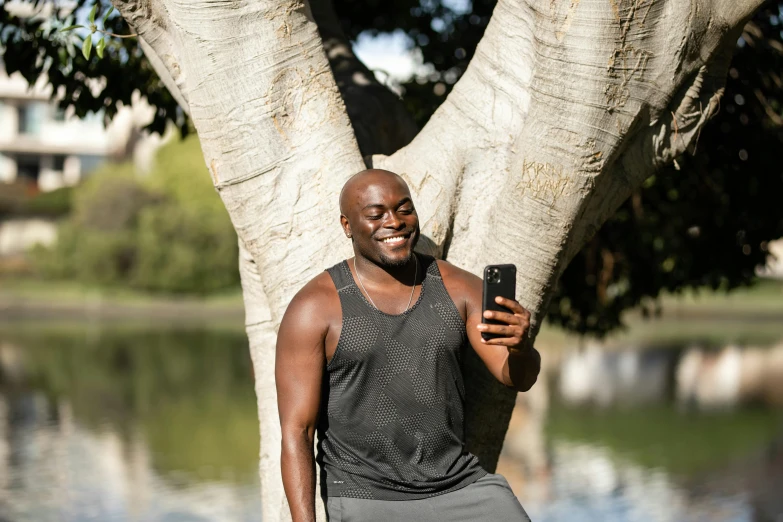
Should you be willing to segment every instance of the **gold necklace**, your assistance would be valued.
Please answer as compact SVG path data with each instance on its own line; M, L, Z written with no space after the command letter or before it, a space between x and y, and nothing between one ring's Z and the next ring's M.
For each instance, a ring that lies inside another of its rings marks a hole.
M415 270L414 277L411 294L409 300L407 307L403 313L407 312L410 307L414 293L415 289L417 276L418 272L418 261L416 256L414 252L413 256L415 261ZM356 257L354 257L354 268L360 285L362 289L372 305L378 310L381 311L375 304L364 286L356 265Z

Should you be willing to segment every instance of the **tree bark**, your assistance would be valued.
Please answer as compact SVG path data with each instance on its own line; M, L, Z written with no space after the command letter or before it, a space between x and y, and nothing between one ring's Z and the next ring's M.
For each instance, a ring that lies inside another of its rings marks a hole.
M401 173L413 192L425 237L419 247L476 273L489 262L514 262L518 265L517 297L534 315L533 342L554 284L567 263L613 211L649 175L693 146L704 123L718 108L728 60L742 25L762 0L501 0L469 67L443 105L411 143L390 156L372 156L371 164ZM190 109L213 180L240 238L242 279L259 404L264 520L286 520L288 515L279 475L279 435L273 379L275 329L290 298L304 283L326 267L352 254L337 224L337 196L344 181L365 164L336 82L342 72L332 70L308 4L300 0L205 2L114 0L114 4L144 41L153 63ZM515 395L493 381L476 357L467 353L465 370L468 387L467 419L469 447L491 471L496 465Z

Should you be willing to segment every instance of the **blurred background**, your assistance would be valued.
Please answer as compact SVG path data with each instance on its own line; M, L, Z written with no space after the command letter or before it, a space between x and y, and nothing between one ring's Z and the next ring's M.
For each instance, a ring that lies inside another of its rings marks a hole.
M103 58L85 59L79 49L89 33L60 29L86 20L95 1L20 1L0 2L0 295L0 521L256 521L260 519L257 413L237 269L236 236L208 175L191 124L151 70L134 39L107 38ZM783 161L783 2L770 1L747 24L736 50L720 112L699 137L697 152L650 178L576 257L562 277L537 344L543 359L543 372L533 391L519 396L499 467L535 521L783 521ZM334 0L342 33L376 78L398 96L421 128L464 71L496 3L491 0ZM97 14L106 30L125 35L129 28L101 3Z

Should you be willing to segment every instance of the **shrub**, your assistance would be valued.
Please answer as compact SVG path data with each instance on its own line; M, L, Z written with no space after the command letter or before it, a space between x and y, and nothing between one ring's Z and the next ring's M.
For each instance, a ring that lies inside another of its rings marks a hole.
M210 219L197 210L173 203L145 208L140 217L136 247L136 260L131 282L134 286L156 291L183 292L210 292L238 284L236 235L228 219Z
M133 231L127 230L109 232L82 228L69 221L59 227L57 243L50 249L38 245L32 252L33 264L40 273L53 278L74 279L87 283L109 285L120 284L125 281L134 263L135 251L135 240Z
M65 187L49 192L39 193L30 189L30 185L26 182L18 180L12 183L0 183L0 216L36 216L57 217L67 215L71 209L71 198L73 190L71 187Z
M52 249L38 248L34 251L34 262L40 273L53 278L73 278L90 283L127 286L159 292L206 293L238 285L239 279L236 235L220 200L211 184L196 137L183 140L173 140L159 151L155 168L145 179L137 176L131 164L107 164L73 191L71 216L61 225L56 245Z
M71 202L73 191L73 187L65 187L49 192L40 193L26 201L21 208L21 213L28 215L54 217L58 217L68 215L71 210Z

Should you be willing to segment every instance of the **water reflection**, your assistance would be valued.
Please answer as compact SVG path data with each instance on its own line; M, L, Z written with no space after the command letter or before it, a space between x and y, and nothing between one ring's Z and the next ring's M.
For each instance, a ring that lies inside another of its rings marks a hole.
M0 522L113 520L118 521L260 521L260 498L257 474L258 433L252 372L243 331L228 330L149 330L126 327L71 327L40 330L7 328L0 332ZM778 521L783 514L783 428L779 399L783 373L783 346L706 348L689 341L680 347L617 349L593 344L558 354L545 352L546 371L530 393L520 394L499 465L535 521Z
M551 496L544 505L530 505L530 511L541 513L536 518L540 521L587 520L658 521L696 522L707 521L752 521L753 510L745 495L719 494L715 492L703 496L693 495L674 480L670 474L658 468L648 468L617 456L606 447L594 444L585 444L556 441L553 448L553 470Z
M783 380L783 346L703 348L697 346L620 350L589 344L579 349L567 350L552 364L532 392L519 398L506 441L501 466L534 520L701 521L783 521L783 414L778 408Z
M640 405L664 400L670 387L669 382L670 370L676 358L675 352L671 350L644 350L608 351L594 343L590 343L582 350L573 350L566 354L559 373L559 392L565 402L572 404L592 403L603 407L620 404L631 405Z
M257 474L258 436L255 401L246 343L242 332L180 331L148 332L120 331L23 333L1 342L0 356L0 520L27 521L137 520L142 521L259 521L260 503Z
M783 405L783 343L767 347L745 347L730 345L720 348L705 348L695 345L679 350L670 348L619 350L608 350L595 343L588 343L584 349L568 351L558 372L559 392L564 401L571 404L592 404L603 407L613 405L639 405L667 401L672 394L681 407L702 410L729 409L737 406L758 403L776 406Z
M677 398L681 405L693 405L701 409L716 409L733 407L739 404L755 402L783 406L783 342L775 346L766 348L751 347L746 349L732 344L719 350L707 350L697 347L689 348L679 362L676 372Z

